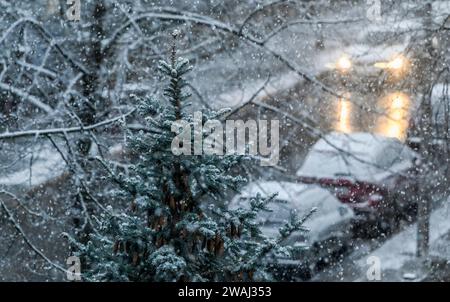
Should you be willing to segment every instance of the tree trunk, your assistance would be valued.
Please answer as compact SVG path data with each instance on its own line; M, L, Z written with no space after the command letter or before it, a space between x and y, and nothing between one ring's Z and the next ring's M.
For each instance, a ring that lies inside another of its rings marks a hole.
M431 91L433 87L433 56L432 37L427 35L425 45L425 52L423 70L420 69L422 81L422 98L420 126L420 135L422 139L420 147L420 153L422 158L419 170L420 175L419 192L417 219L417 257L427 258L429 249L429 243L431 204L431 191L430 189L432 178L426 176L433 170L432 165L433 161L432 156L432 116ZM429 2L425 4L424 17L424 27L429 29L432 25L432 4Z
M91 60L89 64L89 74L85 74L82 79L82 93L85 98L80 105L78 114L83 124L88 125L94 124L96 120L96 104L100 101L99 99L101 96L97 93L100 85L101 69L104 58L101 46L101 42L105 35L103 25L103 18L106 11L103 1L99 1L95 6L92 17L92 25L89 31L91 35L89 51L87 57ZM83 156L88 155L91 145L91 139L87 136L80 139L77 144L79 153Z

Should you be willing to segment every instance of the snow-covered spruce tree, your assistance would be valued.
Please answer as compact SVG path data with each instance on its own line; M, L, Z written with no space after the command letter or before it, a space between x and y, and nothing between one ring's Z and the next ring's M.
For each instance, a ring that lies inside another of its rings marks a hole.
M159 70L171 80L164 94L169 103L165 105L153 98L143 99L137 109L144 118L150 131L129 135L129 148L138 158L128 177L114 174L107 163L102 162L120 188L117 198L129 199L130 207L125 211L113 210L110 206L99 220L99 233L92 233L88 244L77 244L83 263L84 279L92 281L219 281L264 280L271 279L262 260L272 254L289 253L290 249L280 245L281 241L295 231L301 230L304 219L293 218L281 231L278 239L266 239L261 233L255 219L259 211L268 211L267 204L272 198L264 199L259 196L252 199L247 209L227 210L214 205L214 200L220 198L227 188L236 189L244 180L240 177L230 176L230 169L240 161L243 157L207 155L194 156L186 155L174 155L170 148L176 133L171 131L172 123L181 119L192 122L194 118L185 111L186 101L189 96L183 89L186 85L183 77L191 68L187 60L176 59L174 47L170 63L161 62ZM217 118L223 111L203 114L209 118Z

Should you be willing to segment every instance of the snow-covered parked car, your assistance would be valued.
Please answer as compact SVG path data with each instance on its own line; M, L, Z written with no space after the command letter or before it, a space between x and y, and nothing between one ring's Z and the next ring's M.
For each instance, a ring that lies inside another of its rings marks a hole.
M302 183L317 184L330 190L339 200L352 208L361 220L368 222L375 222L383 228L391 228L399 213L413 215L416 205L412 197L417 187L416 175L414 161L419 157L416 153L396 138L391 138L369 133L342 133L332 132L322 138L312 146L303 164L296 174Z
M286 182L266 181L257 181L249 184L237 195L233 199L229 205L229 209L248 208L250 199L259 194L263 197L268 197L277 194L274 200L268 206L271 212L264 211L260 212L257 221L261 226L262 233L269 238L276 238L279 234L279 230L288 221L293 210L300 218L309 213L315 207L316 211L303 225L309 230L305 232L296 232L286 239L282 244L293 246L296 251L294 259L277 258L275 262L271 264L272 270L278 279L283 280L307 279L322 266L333 261L344 254L347 249L352 237L352 220L354 216L352 209L341 203L327 191L315 185L309 185Z

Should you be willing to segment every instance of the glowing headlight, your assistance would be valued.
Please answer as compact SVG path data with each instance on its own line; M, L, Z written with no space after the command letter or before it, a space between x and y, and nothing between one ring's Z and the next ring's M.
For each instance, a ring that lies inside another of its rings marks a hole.
M401 74L405 72L408 68L408 61L403 55L399 55L390 61L386 62L378 62L374 64L375 67L383 69L387 69L392 71L398 74Z
M331 69L337 69L342 72L346 72L351 69L352 65L352 63L350 59L346 56L342 56L334 63L329 63L325 66Z
M396 70L403 68L405 64L404 59L403 57L398 57L393 60L389 62L388 61L387 67L391 69L398 69Z
M344 56L338 59L336 66L339 70L343 71L347 71L348 70L352 67L352 63L348 57Z

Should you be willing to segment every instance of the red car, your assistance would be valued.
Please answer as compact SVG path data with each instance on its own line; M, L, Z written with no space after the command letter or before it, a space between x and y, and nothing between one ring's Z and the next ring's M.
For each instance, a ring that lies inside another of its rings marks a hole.
M349 205L359 217L361 221L370 222L376 222L378 227L389 231L397 222L399 215L413 219L416 206L414 198L416 188L415 169L415 160L419 157L416 153L396 138L391 138L369 133L338 133L334 132L325 136L315 143L306 157L303 164L296 174L302 183L315 183L330 190L340 201Z

